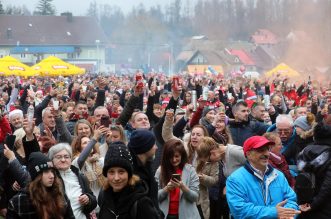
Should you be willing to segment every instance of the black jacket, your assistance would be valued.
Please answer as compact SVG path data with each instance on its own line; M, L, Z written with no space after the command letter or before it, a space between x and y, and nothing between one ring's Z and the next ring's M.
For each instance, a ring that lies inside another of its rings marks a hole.
M99 219L113 219L117 218L126 219L138 219L142 218L147 219L159 219L157 211L148 195L148 189L146 184L142 180L134 186L129 186L125 187L122 191L117 193L113 192L111 187L106 190L100 192L98 199L98 203L100 207Z
M9 202L8 207L8 209L6 217L8 219L41 219L43 218L38 217L35 207L32 203L28 191L24 190L23 190L12 198ZM64 199L65 205L65 212L63 212L63 218L68 219L75 219L73 212L71 208L70 203L67 197L68 196L64 196L65 200Z
M74 166L69 167L78 178L78 181L82 189L82 194L84 194L88 196L90 201L89 202L88 204L82 207L82 210L84 214L85 214L87 218L90 218L90 213L95 209L97 205L97 201L95 196L91 190L87 179L83 174L79 172L79 169ZM61 180L63 184L64 189L65 187L64 183L60 174L58 174L58 176Z
M331 157L331 145L314 145L309 145L299 154L298 161L299 164L302 160L306 164L304 168L305 171L311 171L315 173L316 184L315 193L312 203L310 203L311 207L311 210L305 213L302 212L299 216L299 218L310 219L331 219ZM322 152L326 156L325 159L316 159L317 157L321 158Z
M269 126L265 124L260 122L256 122L248 120L249 121L243 122L229 122L230 126L229 126L233 141L235 145L243 146L244 141L248 138L257 135L263 135L267 130Z

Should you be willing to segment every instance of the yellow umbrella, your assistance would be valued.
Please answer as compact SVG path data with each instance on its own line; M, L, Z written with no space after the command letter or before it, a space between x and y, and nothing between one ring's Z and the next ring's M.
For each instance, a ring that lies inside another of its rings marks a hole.
M278 65L273 69L265 73L265 76L268 77L274 76L278 74L280 74L280 76L287 76L291 78L294 77L298 77L301 75L296 71L292 69L292 68L287 65L283 63L282 63Z
M34 72L29 66L22 63L16 59L10 56L7 56L0 59L0 76L12 76L10 75L20 76L24 77L35 76L35 74Z
M83 74L85 73L85 69L77 67L58 58L53 56L50 56L33 66L32 65L32 69L36 71L37 75L44 76L67 76L72 75Z

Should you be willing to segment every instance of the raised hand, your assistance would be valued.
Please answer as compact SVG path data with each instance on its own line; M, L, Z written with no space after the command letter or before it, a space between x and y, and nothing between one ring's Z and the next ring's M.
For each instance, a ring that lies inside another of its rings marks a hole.
M34 118L32 122L29 122L27 118L24 118L23 123L23 130L25 131L27 140L32 140L34 138L33 133L35 126L35 120Z
M166 112L166 114L165 119L169 121L173 121L174 117L174 110L172 109L168 109Z

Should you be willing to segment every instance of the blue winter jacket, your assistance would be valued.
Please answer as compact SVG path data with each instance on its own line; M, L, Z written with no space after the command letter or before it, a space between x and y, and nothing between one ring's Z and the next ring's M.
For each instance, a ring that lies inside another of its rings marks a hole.
M263 180L255 173L249 163L244 164L246 165L233 172L228 178L226 184L226 195L232 217L236 219L277 219L277 214L276 205L282 201L287 200L287 202L283 207L287 208L298 209L298 206L296 202L296 194L289 185L284 175L279 171L268 165L268 169Z

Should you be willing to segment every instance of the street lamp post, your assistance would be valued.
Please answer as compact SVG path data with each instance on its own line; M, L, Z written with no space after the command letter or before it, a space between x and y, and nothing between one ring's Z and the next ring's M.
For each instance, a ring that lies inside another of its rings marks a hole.
M173 60L172 62L173 54L173 46L170 42L169 44L165 44L165 46L169 48L169 53L170 51L168 62L168 66L169 64L168 69L168 76L171 76L173 69L172 64L173 66Z
M96 46L96 51L97 55L96 53L97 64L97 68L96 71L97 69L97 74L100 74L100 65L99 52L99 48L100 40L96 39L98 40L95 40Z

